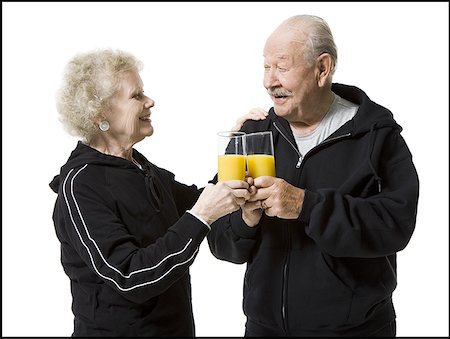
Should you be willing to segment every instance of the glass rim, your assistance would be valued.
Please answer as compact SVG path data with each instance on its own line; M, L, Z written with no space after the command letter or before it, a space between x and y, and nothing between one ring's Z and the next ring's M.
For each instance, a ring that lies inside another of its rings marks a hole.
M257 132L254 132L246 134L245 133L246 137L254 135L261 135L266 134L270 135L268 134L272 135L272 131L261 131Z
M225 131L220 131L222 132L218 132L217 135L223 137L238 137L246 135L246 133L244 132Z

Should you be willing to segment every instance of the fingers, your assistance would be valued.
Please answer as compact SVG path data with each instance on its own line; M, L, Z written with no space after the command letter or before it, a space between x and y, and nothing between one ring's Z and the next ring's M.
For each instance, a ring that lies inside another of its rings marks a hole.
M244 119L241 119L237 120L236 124L231 129L232 132L236 132L240 130L243 124L246 120Z
M247 201L242 208L246 211L250 211L260 210L262 208L261 203L261 201L257 201L251 202L252 201Z
M226 181L222 183L232 190L233 196L241 198L245 198L246 201L250 199L251 196L255 194L257 190L255 186L250 186L248 182L243 181L239 180L229 180L231 181ZM252 183L253 179L251 178L248 178Z
M268 112L267 112L262 108L258 107L252 109L245 115L236 120L236 124L235 125L232 129L232 131L239 131L242 127L243 124L248 120L263 120L268 116Z
M256 192L250 194L250 201L265 200L271 196L273 189L269 187L270 188L263 188L255 189Z
M250 196L252 196L256 194L257 192L257 188L255 186L251 186L248 190L250 194Z
M253 186L250 187L249 190L251 196L250 201L264 200L268 198L273 192L275 188L274 187L276 186L273 186L277 179L276 177L266 176L260 176L262 177L255 178L253 181Z
M266 215L269 216L274 217L272 216L277 216L277 208L275 205L274 206L272 201L270 198L261 202L261 207Z
M251 194L249 190L249 185L246 181L238 180L229 180L231 181L219 182L217 185L220 187L226 188L229 192L226 194L231 194L233 197L237 205L242 206L246 201L250 199Z
M261 120L265 119L268 115L268 112L263 109L264 108L257 107L252 109L251 109L249 113L252 116L253 120Z
M238 207L244 208L244 206L248 205L246 204L248 199L247 199L243 197L235 197L235 202Z
M274 208L269 207L265 209L264 208L264 212L267 216L271 217L273 217L277 216L277 214Z
M249 185L250 186L254 185L254 178L250 177L246 177L246 181Z
M261 201L261 208L264 208L262 209L267 210L273 207L274 207L274 203L273 198L272 200L269 196L269 198Z
M261 176L254 179L254 186L256 186L258 188L264 187L268 187L273 185L277 179L276 177L266 176Z
M251 196L248 190L244 189L234 189L236 190L232 190L232 194L233 194L235 198L242 199L244 199L244 202L250 199L250 195Z
M219 182L218 185L225 185L232 189L247 189L249 188L249 184L245 181L241 180L228 180L230 181Z

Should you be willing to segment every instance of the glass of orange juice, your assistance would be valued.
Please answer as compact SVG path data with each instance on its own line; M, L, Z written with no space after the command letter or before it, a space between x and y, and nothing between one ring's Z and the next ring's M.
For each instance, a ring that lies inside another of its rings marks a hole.
M218 181L239 180L245 180L246 174L246 164L244 150L245 137L245 132L235 132L228 131L224 132L218 132Z
M275 176L275 164L273 140L272 131L265 131L263 132L257 132L245 135L245 150L248 174L251 178L256 178L260 176Z

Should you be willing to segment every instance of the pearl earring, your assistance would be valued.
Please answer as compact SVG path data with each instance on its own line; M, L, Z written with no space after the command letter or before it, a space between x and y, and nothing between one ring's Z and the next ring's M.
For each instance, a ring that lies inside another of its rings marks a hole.
M99 126L100 130L104 131L104 132L109 130L110 126L109 122L105 120L99 123Z

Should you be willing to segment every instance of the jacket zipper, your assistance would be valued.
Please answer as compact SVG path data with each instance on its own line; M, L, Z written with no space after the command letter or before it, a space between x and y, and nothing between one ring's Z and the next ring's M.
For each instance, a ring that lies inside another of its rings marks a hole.
M278 131L285 139L291 146L298 155L299 157L296 166L297 169L300 168L303 159L314 150L326 144L348 137L352 135L350 132L345 134L328 139L319 144L309 151L306 155L302 156L298 149L281 130L276 124L274 121L273 124L274 126Z
M290 234L289 227L287 227L286 232L286 239L287 245L286 256L283 268L283 275L282 298L282 304L281 311L283 323L284 331L287 336L288 334L287 308L286 306L287 300L287 284L288 264L290 248ZM302 160L302 156L298 149L297 149L280 129L273 121L273 125L291 146L298 155L298 161L296 165L297 170L299 168Z
M314 149L318 147L322 146L331 142L338 141L336 140L342 139L348 137L350 137L352 135L351 132L348 133L341 135L325 140L321 143L312 149Z
M291 244L290 239L290 231L289 224L286 229L286 239L287 245L286 252L286 256L283 269L283 275L282 298L282 316L284 331L287 336L289 336L289 330L287 316L287 281L289 261L289 256Z
M291 141L289 139L281 130L276 124L274 121L273 124L274 126L278 131L285 139L291 146L298 155L298 161L296 165L297 170L299 168L301 163L303 158L297 147L295 147Z
M282 307L281 311L282 315L284 330L287 336L289 334L289 328L287 318L287 309L286 305L287 301L287 280L289 261L290 245L290 230L288 226L287 231L287 247L286 258L284 263L283 272L283 279L282 302ZM291 146L298 155L299 158L295 167L298 169L301 167L302 161L312 151L326 144L351 136L351 132L326 140L312 149L304 156L302 156L298 149L281 130L274 121L273 123L274 126L278 131Z

